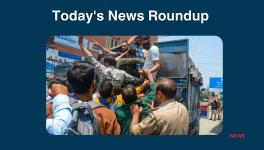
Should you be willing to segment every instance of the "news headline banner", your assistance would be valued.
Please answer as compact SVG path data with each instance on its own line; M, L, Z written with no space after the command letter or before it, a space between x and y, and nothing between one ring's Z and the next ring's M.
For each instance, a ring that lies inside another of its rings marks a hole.
M155 10L149 10L148 13L136 12L133 13L129 12L120 12L116 10L109 10L107 14L104 13L99 11L95 10L88 12L81 12L77 10L75 10L71 12L65 12L61 10L52 10L51 12L55 22L59 21L68 22L83 22L89 25L92 21L96 21L101 22L105 20L109 21L110 22L120 22L124 21L137 22L135 21L141 22L147 20L145 21L156 22L166 22L164 21L171 22L197 22L201 24L202 24L206 23L209 19L209 14L205 12L194 12L191 10L189 10L185 12L159 12Z

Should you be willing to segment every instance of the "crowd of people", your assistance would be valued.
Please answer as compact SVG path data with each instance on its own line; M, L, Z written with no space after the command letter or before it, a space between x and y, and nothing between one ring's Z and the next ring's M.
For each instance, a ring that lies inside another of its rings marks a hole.
M104 47L94 40L94 45L101 49L104 54L103 58L95 58L89 49L83 45L83 36L79 36L79 44L86 61L73 63L67 73L66 79L59 76L53 76L47 79L48 85L48 94L51 99L46 105L46 128L48 133L56 135L148 135L152 134L159 135L184 135L188 134L189 122L189 117L188 112L185 106L175 100L177 89L176 83L172 80L167 78L156 79L157 72L160 68L159 55L159 49L151 40L149 36L133 36L127 41L124 42L120 45L121 51L113 51Z

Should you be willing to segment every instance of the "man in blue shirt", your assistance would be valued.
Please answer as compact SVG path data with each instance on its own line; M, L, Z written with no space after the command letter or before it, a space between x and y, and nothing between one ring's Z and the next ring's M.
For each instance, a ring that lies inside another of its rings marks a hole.
M141 37L139 36L132 36L128 41L127 43L131 45L130 46L134 48L135 50L136 59L137 58L139 59L143 62L144 62L144 57L143 48L141 44ZM143 63L141 65L141 63L137 63L137 69L142 69L143 67Z
M51 109L52 115L45 115L49 117L46 120L46 128L49 134L58 135L63 135L72 118L72 114L71 113L72 109L70 105L69 104L69 97L67 96L68 92L67 87L64 85L59 82L61 81L55 80L54 80L50 82L48 88L48 94L53 98L52 101L47 102L47 105L51 103L53 103Z

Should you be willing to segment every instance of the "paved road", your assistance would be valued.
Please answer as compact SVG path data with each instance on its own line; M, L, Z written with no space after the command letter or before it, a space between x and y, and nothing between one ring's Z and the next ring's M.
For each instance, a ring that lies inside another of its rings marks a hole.
M199 135L216 135L220 133L223 129L223 121L221 120L217 120L215 121L209 120L206 118L200 118L200 126Z

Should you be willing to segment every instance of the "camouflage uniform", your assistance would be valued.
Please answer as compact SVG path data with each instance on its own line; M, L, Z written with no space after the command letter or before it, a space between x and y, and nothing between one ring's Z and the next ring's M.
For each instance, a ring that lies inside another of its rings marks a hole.
M92 55L86 57L86 60L95 67L95 71L97 75L98 75L100 80L98 86L99 88L100 86L100 85L106 81L111 81L114 87L118 89L121 88L125 81L126 82L136 83L141 81L142 80L138 78L130 75L124 71L122 70L117 69L113 67L106 67L98 62Z

